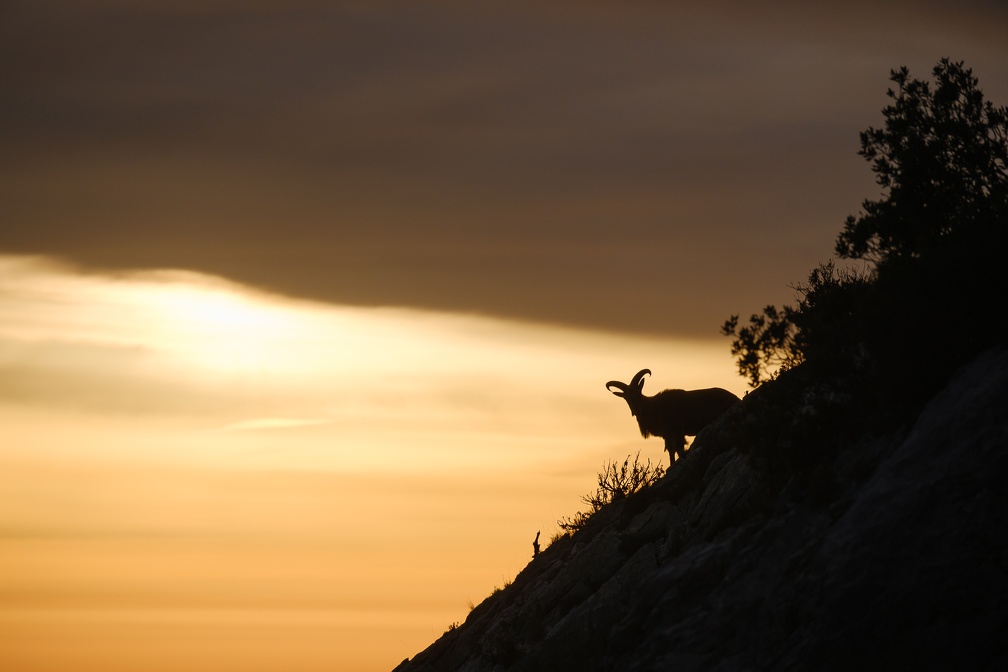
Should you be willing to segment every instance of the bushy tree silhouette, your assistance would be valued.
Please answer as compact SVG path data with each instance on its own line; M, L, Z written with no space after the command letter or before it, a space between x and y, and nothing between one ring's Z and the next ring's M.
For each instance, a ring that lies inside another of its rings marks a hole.
M933 69L934 83L911 78L906 67L889 73L896 87L886 93L893 102L882 110L885 125L862 132L860 155L870 162L883 193L878 200L864 200L860 214L848 217L836 243L836 253L843 258L865 261L863 270L839 269L832 261L811 272L808 282L794 286L799 295L798 306L770 307L750 317L749 326L739 327L738 315L730 317L721 331L734 339L732 348L741 372L754 387L784 370L804 362L835 372L869 368L870 381L884 392L926 398L954 368L989 344L1006 338L1008 323L1003 307L1008 281L1001 269L1008 244L1008 111L985 100L976 77L961 63L943 59Z
M886 121L883 129L870 128L860 134L860 155L870 162L878 184L885 190L881 199L863 201L863 213L847 218L835 249L841 257L871 260L884 270L887 264L912 258L941 256L961 242L969 243L994 233L989 229L1003 228L1008 206L1008 135L1008 108L998 108L985 99L972 72L961 63L942 59L933 70L935 84L911 78L906 67L891 72L890 78L898 88L886 91L893 102L882 110Z

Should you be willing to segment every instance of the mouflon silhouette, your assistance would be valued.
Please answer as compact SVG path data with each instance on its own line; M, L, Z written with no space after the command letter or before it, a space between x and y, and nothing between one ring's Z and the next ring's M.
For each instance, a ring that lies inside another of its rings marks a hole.
M642 437L657 436L665 439L665 448L669 453L671 463L680 455L685 453L686 436L694 436L741 399L724 388L711 388L695 390L667 389L649 397L643 394L644 377L651 374L650 369L641 369L628 384L617 381L610 381L605 385L614 395L624 398L638 423Z

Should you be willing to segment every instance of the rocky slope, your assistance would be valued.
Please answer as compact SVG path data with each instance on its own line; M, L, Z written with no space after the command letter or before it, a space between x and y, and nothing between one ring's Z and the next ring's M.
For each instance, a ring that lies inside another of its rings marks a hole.
M652 488L604 507L575 536L557 541L535 558L508 587L476 606L464 623L397 668L396 672L522 670L848 670L866 666L871 669L1008 669L1008 346L991 350L960 371L912 422L884 433L867 431L857 417L877 402L803 380L798 370L758 390L698 437L689 452Z

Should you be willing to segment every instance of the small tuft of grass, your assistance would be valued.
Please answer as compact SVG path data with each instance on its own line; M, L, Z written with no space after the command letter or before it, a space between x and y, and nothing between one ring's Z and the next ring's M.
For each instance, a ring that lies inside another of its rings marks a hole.
M513 584L513 580L505 579L503 581L503 586L499 587L495 586L491 596L495 595L501 592Z
M569 531L562 529L558 529L555 534L554 533L550 539L547 547L554 545L554 544L564 540L570 538L571 534Z

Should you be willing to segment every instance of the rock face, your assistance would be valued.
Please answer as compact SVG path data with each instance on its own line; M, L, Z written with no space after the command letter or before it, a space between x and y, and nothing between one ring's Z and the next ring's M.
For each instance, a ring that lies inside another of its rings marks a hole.
M474 608L464 623L397 668L395 672L530 670L695 670L1008 669L1008 346L987 352L953 378L912 423L892 432L846 436L843 427L859 406L847 395L786 376L756 391L698 437L690 451L654 487L603 507L575 536L556 541L536 557L509 586Z

